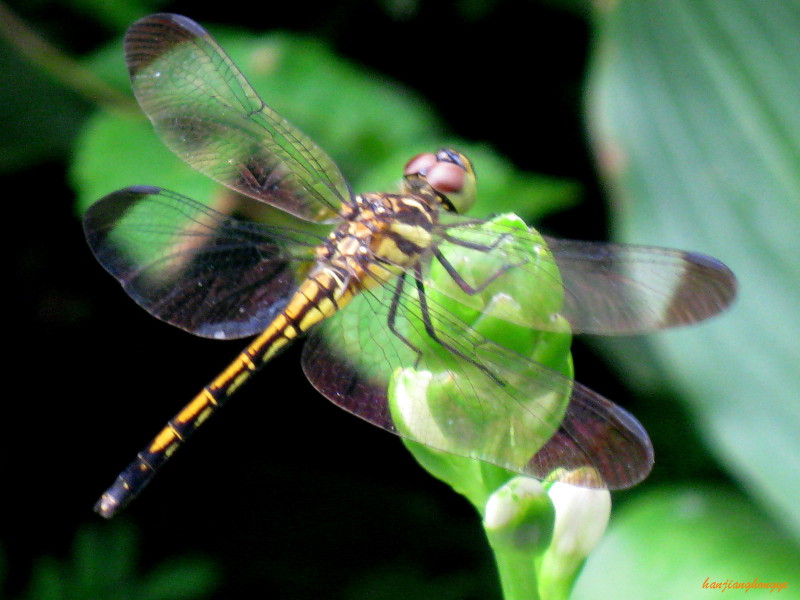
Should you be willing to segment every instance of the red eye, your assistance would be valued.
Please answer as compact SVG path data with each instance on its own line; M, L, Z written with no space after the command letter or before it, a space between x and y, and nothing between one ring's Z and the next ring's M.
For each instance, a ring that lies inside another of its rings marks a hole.
M466 173L464 169L452 163L444 162L438 162L425 173L427 181L433 189L441 193L445 194L461 192L464 186L464 182Z
M404 170L404 175L423 174L431 167L437 163L437 159L435 155L431 153L422 153L411 158L406 164Z

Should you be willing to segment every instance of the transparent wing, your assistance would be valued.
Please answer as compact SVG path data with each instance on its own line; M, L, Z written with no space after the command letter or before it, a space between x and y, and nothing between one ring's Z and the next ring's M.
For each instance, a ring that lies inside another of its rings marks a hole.
M391 284L359 295L346 308L314 329L304 347L303 364L307 377L320 392L337 405L379 427L435 449L492 463L510 470L542 478L559 468L574 469L588 467L571 482L591 487L626 488L644 479L654 461L648 435L631 415L594 392L522 355L537 345L537 331L509 340L494 340L482 333L497 331L489 318L473 328L426 296L428 317L419 310L420 298L410 281L397 296ZM431 325L435 341L426 325Z
M303 219L318 222L331 220L338 213L341 203L350 199L350 189L334 162L305 135L264 104L232 61L204 29L189 18L170 14L154 14L135 22L126 33L124 45L129 74L136 98L166 145L192 167L236 191L274 206Z
M573 327L573 331L608 335L641 333L699 322L720 313L730 305L736 296L737 282L731 270L718 260L704 254L654 247L544 238L556 261L564 290L563 314Z
M320 240L313 235L239 221L184 196L155 187L138 186L119 190L97 201L84 215L84 231L91 250L106 270L117 279L132 298L154 316L194 334L217 339L245 337L260 332L283 307L303 276L311 250Z
M525 227L511 226L494 220L490 229L482 222L447 214L439 247L441 255L459 272L469 270L478 275L466 278L470 286L479 287L495 276L497 281L488 284L484 293L465 296L453 278L431 277L434 289L480 311L490 296L505 292L513 296L518 291L535 284L541 291L541 298L562 298L559 304L550 303L547 311L536 302L530 309L510 318L513 322L543 330L560 329L561 319L567 319L573 332L607 335L631 335L695 323L713 316L726 309L736 297L737 283L734 275L723 263L703 254L654 247L575 241L544 237ZM440 261L433 260L430 268L433 273L442 271ZM474 269L475 264L485 264L483 269Z

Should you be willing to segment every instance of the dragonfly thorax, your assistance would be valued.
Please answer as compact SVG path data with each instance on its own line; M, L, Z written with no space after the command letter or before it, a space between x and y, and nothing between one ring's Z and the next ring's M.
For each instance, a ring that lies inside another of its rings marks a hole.
M342 210L343 221L330 234L317 253L318 264L325 269L334 268L349 285L361 288L379 285L399 274L418 261L434 242L432 232L438 225L438 206L424 197L418 196L378 193L366 193L358 196Z

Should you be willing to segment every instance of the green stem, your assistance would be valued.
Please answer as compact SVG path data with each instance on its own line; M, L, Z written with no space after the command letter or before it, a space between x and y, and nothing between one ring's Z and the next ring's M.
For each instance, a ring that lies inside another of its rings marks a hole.
M134 110L135 106L132 100L104 82L74 59L42 39L40 35L30 28L4 3L0 1L0 36L37 67L67 88L71 89L91 102L106 106Z
M553 573L545 573L540 582L540 588L547 600L569 600L577 575L580 571L583 561L580 561L572 573L565 573L555 577ZM542 568L540 572L545 571Z
M530 554L493 547L494 554L499 574L504 600L539 600L540 598L536 573L533 560Z

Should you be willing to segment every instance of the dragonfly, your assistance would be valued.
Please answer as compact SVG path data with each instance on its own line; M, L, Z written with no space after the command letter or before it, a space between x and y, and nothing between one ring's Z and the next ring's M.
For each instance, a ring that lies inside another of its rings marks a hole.
M193 334L214 339L254 338L236 359L179 411L115 480L94 507L108 519L136 497L170 456L261 367L297 338L306 336L301 363L310 383L333 403L381 428L434 449L483 461L538 479L569 476L576 485L613 489L628 488L646 477L653 463L653 447L642 425L625 410L556 369L545 367L530 350L540 332L630 335L699 322L726 309L736 294L736 278L724 264L703 254L661 248L546 238L531 229L464 216L476 193L476 173L468 158L452 148L421 154L407 161L398 192L354 194L334 161L309 138L264 103L226 53L199 24L178 14L152 14L132 24L123 41L127 67L136 99L164 143L188 165L220 183L252 206L268 205L285 212L296 226L265 224L158 187L140 185L118 190L96 201L83 216L84 231L92 253L134 301L156 317ZM531 303L515 301L514 289L535 286L539 290ZM512 342L497 332L499 322L516 329ZM300 225L327 226L324 234Z

